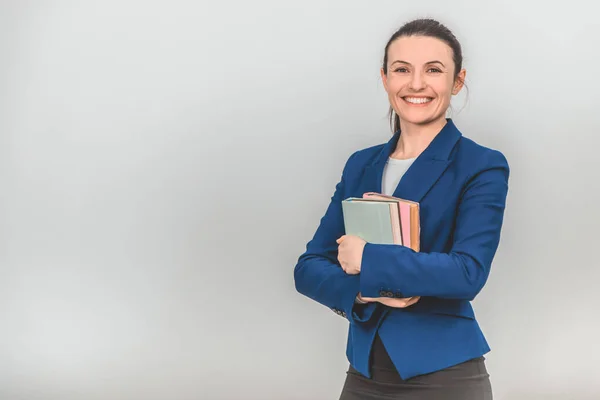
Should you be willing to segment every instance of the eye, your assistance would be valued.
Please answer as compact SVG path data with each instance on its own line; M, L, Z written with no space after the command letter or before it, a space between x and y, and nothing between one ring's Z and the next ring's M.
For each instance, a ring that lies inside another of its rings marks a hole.
M442 71L438 68L432 67L428 69L428 72L441 73Z
M408 72L408 69L404 67L400 67L394 70L396 72L405 73L403 72Z

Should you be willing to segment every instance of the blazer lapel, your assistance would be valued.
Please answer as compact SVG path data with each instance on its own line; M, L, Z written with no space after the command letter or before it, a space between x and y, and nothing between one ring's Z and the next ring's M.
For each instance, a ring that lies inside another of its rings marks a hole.
M400 181L393 194L393 196L417 202L421 201L425 195L446 169L451 161L444 160L428 159L419 157L412 164Z
M447 123L429 145L416 159L403 176L393 193L394 197L420 202L426 194L450 164L450 156L453 149L462 135L451 119L447 119ZM389 156L395 148L401 134L397 132L383 148L377 158L365 169L365 183L362 189L363 193L371 191L380 193L382 189L382 180L384 167Z

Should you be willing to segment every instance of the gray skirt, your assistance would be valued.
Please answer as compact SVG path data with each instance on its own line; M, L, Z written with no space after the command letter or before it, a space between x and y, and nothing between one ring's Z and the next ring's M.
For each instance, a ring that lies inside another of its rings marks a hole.
M350 365L346 375L346 379L339 400L481 400L493 400L492 389L484 357L476 358L440 371L411 378L407 380L402 379L396 370L379 337L377 335L372 349L371 362L372 379L366 378Z

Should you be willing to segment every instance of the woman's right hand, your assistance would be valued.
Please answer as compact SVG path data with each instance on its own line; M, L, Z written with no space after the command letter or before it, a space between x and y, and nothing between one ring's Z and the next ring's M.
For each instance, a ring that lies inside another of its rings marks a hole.
M420 296L416 296L408 298L398 298L378 297L376 298L364 297L359 294L359 299L368 302L378 302L387 306L397 308L405 308L410 306L414 304L420 300Z

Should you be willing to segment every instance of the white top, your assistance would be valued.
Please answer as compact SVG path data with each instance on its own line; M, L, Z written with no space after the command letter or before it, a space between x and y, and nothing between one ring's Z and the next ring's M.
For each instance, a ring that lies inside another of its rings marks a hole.
M384 168L383 174L382 185L382 193L386 195L392 195L399 183L402 177L408 169L412 164L416 158L404 159L396 159L389 157Z

